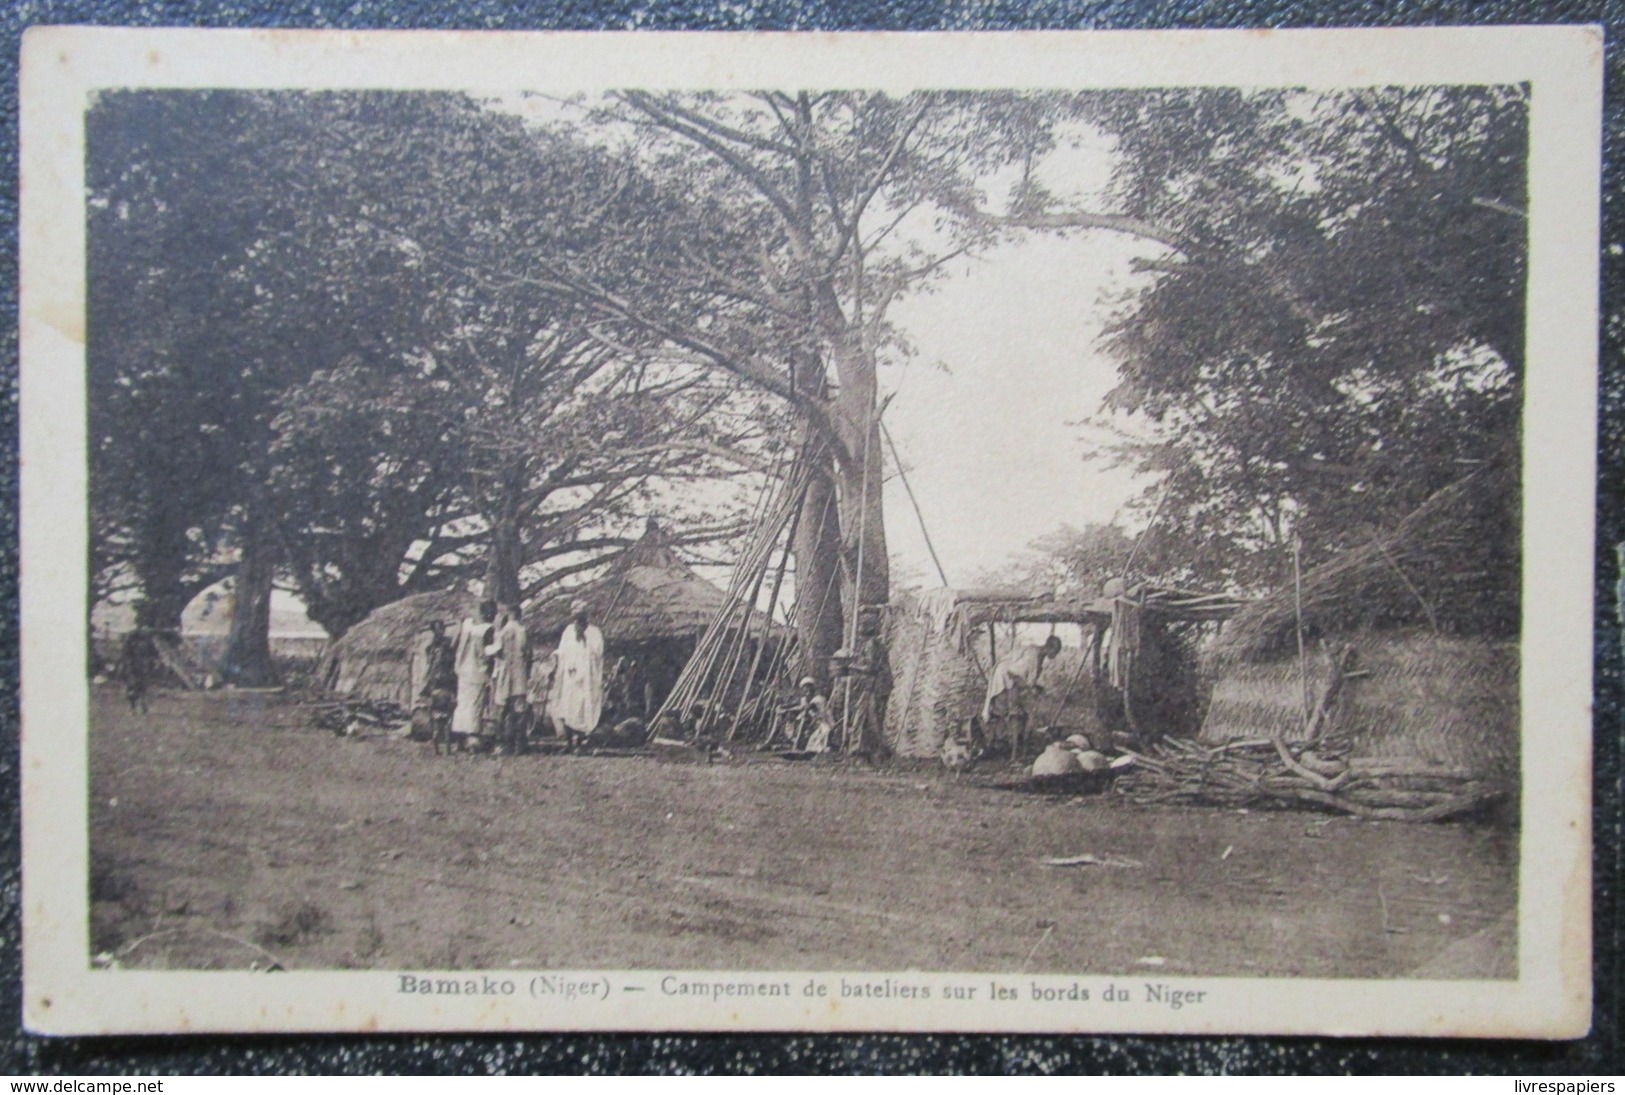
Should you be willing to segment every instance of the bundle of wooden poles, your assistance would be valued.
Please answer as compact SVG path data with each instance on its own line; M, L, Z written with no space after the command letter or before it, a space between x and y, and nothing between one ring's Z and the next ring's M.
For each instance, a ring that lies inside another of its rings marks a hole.
M704 632L664 704L653 719L657 740L670 740L671 720L687 738L735 738L748 722L758 721L760 701L772 692L758 683L778 679L789 651L789 642L770 643L773 631L772 610L778 602L811 472L805 455L795 457L785 475L765 489L753 519L754 532L735 568L723 603ZM765 612L757 605L771 577ZM771 646L773 658L762 673ZM717 701L732 700L727 711ZM774 566L775 548L784 543Z
M1364 818L1436 822L1477 810L1503 794L1504 789L1467 771L1399 759L1352 756L1327 759L1307 750L1295 756L1280 739L1240 741L1212 747L1171 737L1142 751L1128 751L1135 763L1119 775L1114 789L1141 803L1188 804L1234 807L1263 805L1320 807Z

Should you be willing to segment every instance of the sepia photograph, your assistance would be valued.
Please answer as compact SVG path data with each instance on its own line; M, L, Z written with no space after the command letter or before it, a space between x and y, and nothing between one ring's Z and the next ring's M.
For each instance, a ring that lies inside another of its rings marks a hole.
M346 68L366 44L227 39L202 73L183 64L207 34L31 37L25 66L79 65L83 97L57 96L72 141L26 160L83 173L25 212L25 428L83 497L25 497L25 747L80 798L29 792L27 868L70 902L30 923L75 986L70 1029L1305 1029L1469 1033L1498 1021L1422 1002L1390 1011L1388 991L1518 1004L1526 1033L1583 1033L1588 1020L1589 552L1594 270L1565 283L1540 248L1595 240L1596 177L1537 180L1553 71L1595 45L1582 29L1433 80L1376 48L1265 72L1212 43L1223 65L1070 81L1051 36L1005 36L986 71L884 44L822 72L810 42L733 69L687 35L688 67L606 66L590 83L556 73L586 36L530 36L486 68L470 36L443 36L450 76ZM69 320L29 281L30 240L63 242ZM222 79L221 58L301 55ZM181 1011L192 984L246 1000Z

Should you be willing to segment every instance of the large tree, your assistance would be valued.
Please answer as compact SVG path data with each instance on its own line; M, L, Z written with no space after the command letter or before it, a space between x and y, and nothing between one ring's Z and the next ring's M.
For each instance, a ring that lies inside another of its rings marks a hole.
M387 354L375 332L390 330L397 345L419 333L422 298L342 261L354 255L343 203L294 201L322 148L322 114L304 97L252 92L130 92L105 94L91 109L87 125L90 190L89 353L96 546L105 564L132 577L143 623L176 629L182 607L205 585L229 574L234 612L221 668L228 679L254 685L270 680L269 605L274 577L288 560L273 458L274 425L286 393L346 356Z
M619 162L564 138L546 139L516 118L458 95L375 93L162 93L111 95L92 112L92 419L95 429L96 554L102 575L130 575L153 620L174 627L189 596L224 572L234 572L236 610L225 668L245 683L269 674L268 601L274 574L290 575L318 621L337 635L381 602L482 571L493 594L512 600L604 560L658 507L682 543L735 530L735 500L727 491L685 508L673 486L751 468L772 418L758 396L655 350L647 333L592 316L530 278L490 275L513 253L566 251L585 258L651 212Z
M1144 504L1161 503L1158 556L1182 560L1186 574L1268 586L1285 578L1295 538L1309 563L1367 538L1467 471L1515 452L1521 399L1526 235L1526 92L1518 87L1305 92L1198 89L1105 97L1095 104L1095 118L1116 136L1120 160L1114 196L1123 215L1154 226L1167 251L1142 264L1154 280L1122 301L1109 338L1123 365L1107 409L1138 423L1138 440L1117 447L1119 454L1159 479ZM1046 223L1067 224L1064 210Z
M616 277L558 253L544 257L550 276L600 313L640 326L672 346L787 403L802 422L801 445L814 471L796 526L797 623L804 671L822 677L834 649L854 635L859 607L888 601L889 565L882 508L881 367L907 353L906 342L887 318L895 300L930 283L953 258L992 243L1001 229L982 190L989 177L1029 162L1052 147L1054 123L1073 108L1055 95L768 91L749 94L653 94L631 91L607 97L588 117L605 133L623 136L644 172L684 183L680 215L638 228L644 261L625 267L634 277Z
M329 211L339 190L349 284L422 285L418 341L352 360L342 374L323 375L277 422L288 461L317 469L332 445L346 446L374 484L348 512L370 514L392 483L434 522L411 537L397 532L390 555L408 588L450 569L480 566L488 594L506 603L533 595L564 577L601 564L657 507L679 543L738 531L727 491L696 507L674 501L674 484L726 478L755 466L766 427L761 398L662 351L646 330L583 311L573 297L526 275L517 257L563 252L613 269L628 226L660 219L659 197L616 158L563 135L542 134L512 115L455 95L348 96L328 109L322 139L300 205ZM317 600L323 584L348 594L340 623L352 622L389 580L381 569L316 553L302 568ZM448 464L457 479L450 499L422 490ZM349 322L366 324L376 313L364 309ZM397 548L412 543L409 561Z
M141 622L166 629L178 628L181 610L194 594L225 574L238 572L237 603L269 598L269 570L261 564L265 518L255 487L270 396L309 367L265 320L309 297L283 264L286 220L276 176L276 157L260 150L291 139L272 103L249 95L205 93L106 93L87 115L87 170L89 189L88 341L94 558L138 587Z

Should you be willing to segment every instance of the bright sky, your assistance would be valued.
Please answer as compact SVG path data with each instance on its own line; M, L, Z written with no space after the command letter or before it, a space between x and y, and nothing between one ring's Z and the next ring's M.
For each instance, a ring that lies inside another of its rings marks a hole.
M1156 254L1157 246L1119 234L1094 230L1064 238L1037 233L976 260L962 260L935 293L898 302L892 317L911 337L919 353L907 367L884 370L882 387L898 392L885 416L950 584L968 585L978 571L997 566L1061 523L1110 522L1124 503L1144 488L1129 472L1083 461L1089 446L1076 422L1099 414L1103 398L1116 382L1116 364L1098 345L1112 296L1140 281L1129 268L1132 257ZM885 497L889 545L903 567L899 577L918 572L929 588L939 582L903 485L893 477Z

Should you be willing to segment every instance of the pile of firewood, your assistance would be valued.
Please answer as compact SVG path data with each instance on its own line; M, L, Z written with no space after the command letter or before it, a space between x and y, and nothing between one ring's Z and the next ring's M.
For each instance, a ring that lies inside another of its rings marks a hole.
M1309 806L1345 812L1363 818L1421 821L1443 820L1476 810L1504 795L1506 788L1465 771L1388 758L1323 756L1307 749L1296 754L1281 740L1238 741L1214 748L1179 739L1169 739L1141 752L1124 751L1135 762L1119 774L1114 788L1139 803L1190 804L1242 807L1258 805Z
M359 699L338 698L311 705L311 720L314 725L340 735L355 736L365 733L397 729L410 721L412 713L394 702Z

